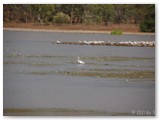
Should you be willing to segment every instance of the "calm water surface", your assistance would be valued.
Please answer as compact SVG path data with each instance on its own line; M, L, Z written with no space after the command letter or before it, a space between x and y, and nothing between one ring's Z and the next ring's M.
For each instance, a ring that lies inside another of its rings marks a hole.
M62 108L82 110L90 110L105 111L117 113L125 113L134 114L133 111L143 110L153 112L155 109L155 76L154 78L155 70L155 48L141 47L126 47L98 46L64 45L51 44L57 40L62 41L96 40L113 41L154 41L156 36L150 35L131 35L113 36L105 34L92 34L70 33L58 33L36 32L4 31L4 99L4 108ZM77 56L87 64L81 65L77 63Z

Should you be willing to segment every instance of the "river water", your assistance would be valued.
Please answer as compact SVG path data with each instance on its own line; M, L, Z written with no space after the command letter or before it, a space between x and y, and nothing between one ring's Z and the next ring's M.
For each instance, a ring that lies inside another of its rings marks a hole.
M55 32L8 31L4 29L3 33L4 55L4 78L3 85L4 95L3 99L4 109L15 108L23 108L27 109L38 108L60 108L82 110L90 110L103 111L115 113L127 113L133 115L137 115L141 109L145 116L149 111L153 116L155 108L155 48L143 47L126 47L104 46L71 45L51 44L57 40L62 41L75 41L84 40L88 41L92 40L115 41L155 41L155 35L130 35L114 36L106 34L65 33ZM78 55L85 64L81 65L77 63L77 59Z

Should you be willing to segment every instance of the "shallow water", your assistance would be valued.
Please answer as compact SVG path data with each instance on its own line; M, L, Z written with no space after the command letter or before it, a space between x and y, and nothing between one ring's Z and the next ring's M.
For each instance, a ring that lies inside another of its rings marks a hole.
M94 40L129 41L139 41L141 40L154 41L156 36L150 35L131 35L113 36L105 34L58 33L36 32L4 31L4 104L4 108L59 108L83 110L95 110L100 111L102 110L107 112L135 114L139 110L153 112L155 109L155 48L141 47L125 47L103 46L60 45L53 44L51 43L57 40L64 41ZM77 58L79 55L81 60L85 61L85 65L81 65L77 63Z

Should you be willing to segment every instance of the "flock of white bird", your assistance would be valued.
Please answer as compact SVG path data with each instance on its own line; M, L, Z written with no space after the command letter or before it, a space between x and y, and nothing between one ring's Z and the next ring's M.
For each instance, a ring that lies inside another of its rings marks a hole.
M155 41L132 41L134 42L129 41L123 42L124 41L118 43L125 46L126 45L139 46L145 46L154 47L155 43Z
M102 41L79 41L79 43L83 43L88 45L93 44L101 44L106 42Z
M108 46L106 45L111 46L128 46L143 47L143 46L146 47L154 47L155 45L155 41L132 41L134 42L130 41L126 41L116 42L106 41L108 42L102 41L87 41L83 40L85 41L71 42L64 42L56 41L56 44L69 44L84 45L104 45Z

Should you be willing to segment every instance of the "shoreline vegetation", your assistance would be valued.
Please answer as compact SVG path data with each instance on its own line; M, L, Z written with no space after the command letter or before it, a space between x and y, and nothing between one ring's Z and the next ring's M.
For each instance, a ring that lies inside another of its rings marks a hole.
M7 27L29 28L40 29L40 28L50 30L79 30L86 31L84 30L93 31L113 31L116 29L118 29L123 32L155 32L155 5L153 4L7 4L3 6L3 16L4 26Z
M105 34L109 34L111 33L113 29L117 29L117 28L122 30L124 35L155 35L155 33L151 32L140 32L138 26L136 25L130 24L112 25L105 27L107 26L99 25L86 25L82 24L74 25L46 25L48 26L40 25L34 25L34 23L22 23L8 22L4 22L3 26L3 30L7 30L22 31L26 31L49 32L57 32L74 33L92 33Z

